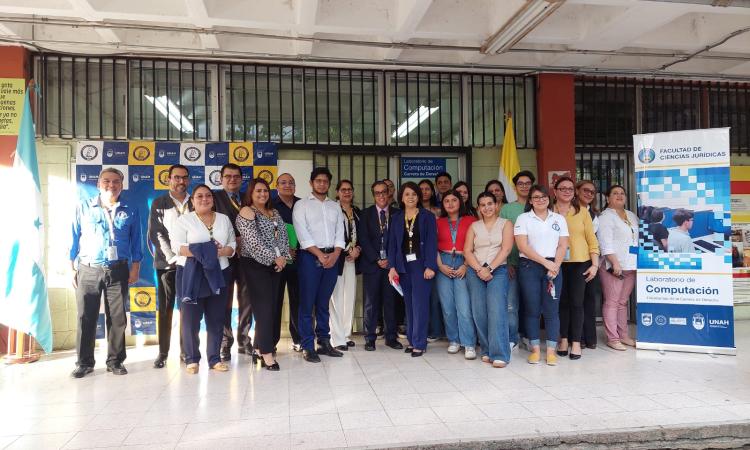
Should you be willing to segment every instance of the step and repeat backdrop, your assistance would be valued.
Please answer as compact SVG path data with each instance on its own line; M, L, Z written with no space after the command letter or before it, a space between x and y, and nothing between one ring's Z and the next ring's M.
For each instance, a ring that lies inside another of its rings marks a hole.
M122 196L138 208L144 239L144 258L141 265L139 281L130 287L130 301L127 306L129 319L129 335L156 335L157 299L155 291L155 274L150 243L146 242L149 212L152 200L168 191L168 168L174 164L182 164L188 167L192 185L205 184L214 189L221 189L220 169L224 164L235 163L243 168L243 192L249 180L256 177L265 178L274 190L278 173L278 147L276 143L243 142L195 143L152 141L83 141L78 143L76 154L75 175L80 199L89 198L98 194L97 185L99 172L106 167L115 167L124 173L124 188ZM104 338L104 317L102 304L97 333L98 338Z

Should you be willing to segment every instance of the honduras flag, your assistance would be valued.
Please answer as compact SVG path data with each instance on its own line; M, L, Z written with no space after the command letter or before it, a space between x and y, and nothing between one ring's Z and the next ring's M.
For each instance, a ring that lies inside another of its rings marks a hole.
M33 336L47 353L51 352L53 347L52 327L48 299L43 257L44 237L42 222L43 218L40 181L35 142L35 132L30 104L29 89L26 89L25 97L13 167L9 183L13 191L4 193L10 197L12 208L4 212L3 241L0 265L5 269L4 279L0 285L0 322L10 327Z

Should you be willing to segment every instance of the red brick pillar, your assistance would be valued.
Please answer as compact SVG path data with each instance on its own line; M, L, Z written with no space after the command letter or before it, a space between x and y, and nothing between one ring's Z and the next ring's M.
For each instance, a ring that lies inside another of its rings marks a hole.
M537 112L537 157L538 183L548 185L550 171L569 171L571 176L575 179L575 144L574 75L543 73L538 76L536 114Z

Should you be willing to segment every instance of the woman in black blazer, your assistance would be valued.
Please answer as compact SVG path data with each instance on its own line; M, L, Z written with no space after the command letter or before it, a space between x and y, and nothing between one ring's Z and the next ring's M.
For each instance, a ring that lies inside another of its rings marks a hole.
M427 330L429 315L430 296L433 280L437 270L437 235L436 220L434 214L420 207L420 189L414 182L407 182L400 187L398 198L402 209L393 215L389 230L388 259L391 268L388 276L391 283L397 282L403 290L408 324L407 335L409 343L405 351L413 357L421 357L427 346Z

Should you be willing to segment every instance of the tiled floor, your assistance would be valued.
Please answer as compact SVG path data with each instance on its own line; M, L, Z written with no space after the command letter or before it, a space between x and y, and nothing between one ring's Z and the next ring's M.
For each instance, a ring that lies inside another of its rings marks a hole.
M356 347L342 358L323 358L323 364L304 363L299 354L284 349L278 357L282 372L273 373L251 366L248 356L234 357L230 373L212 373L203 365L198 376L185 374L174 355L165 370L155 370L150 366L157 349L153 346L128 350L128 375L120 378L107 373L101 364L93 374L79 381L68 378L75 358L71 352L58 353L32 365L0 367L0 448L74 449L95 447L160 448L324 448L374 446L551 435L562 432L619 430L650 426L750 420L750 355L742 351L750 341L750 321L736 324L738 357L639 351L615 352L602 345L596 350L586 350L579 362L562 358L557 367L527 365L523 350L513 354L512 364L501 370L445 352L446 342L431 344L426 356L415 359L379 344L377 352L364 352L360 338Z

